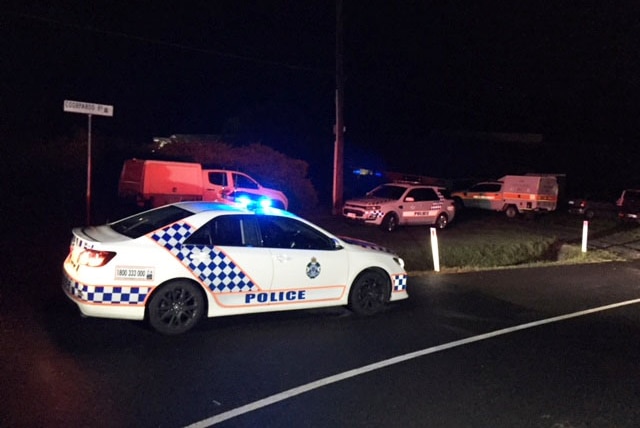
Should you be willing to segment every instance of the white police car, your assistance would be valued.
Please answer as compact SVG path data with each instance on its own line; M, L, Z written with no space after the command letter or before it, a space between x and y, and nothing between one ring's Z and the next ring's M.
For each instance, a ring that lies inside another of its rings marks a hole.
M146 319L154 329L165 334L178 334L189 330L203 317L345 305L358 315L368 315L380 312L388 302L407 298L407 276L402 259L385 249L366 242L336 237L311 223L288 212L272 208L249 209L215 202L181 202L146 211L105 225L74 228L70 251L64 263L63 289L86 316L140 320Z
M454 201L447 197L447 190L442 187L406 182L394 182L380 185L369 192L363 197L345 201L342 208L342 215L348 220L379 226L384 230L391 232L404 225L433 225L439 229L444 229L455 218L455 208Z

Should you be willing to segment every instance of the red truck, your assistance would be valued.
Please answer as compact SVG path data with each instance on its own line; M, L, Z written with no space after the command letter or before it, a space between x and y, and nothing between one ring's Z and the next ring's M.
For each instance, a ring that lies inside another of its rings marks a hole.
M248 175L238 171L215 169L203 169L201 165L197 163L154 160L131 159L125 161L121 172L118 189L118 195L122 200L133 201L139 206L150 207L156 207L175 202L193 200L216 201L232 201L242 196L260 202L269 200L271 206L283 209L288 209L288 198L280 191L261 186L257 181Z

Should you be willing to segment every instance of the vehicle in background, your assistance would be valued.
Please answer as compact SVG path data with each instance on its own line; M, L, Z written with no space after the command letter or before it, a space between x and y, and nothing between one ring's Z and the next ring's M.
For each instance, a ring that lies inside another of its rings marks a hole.
M587 220L590 220L594 218L614 218L616 215L616 208L613 202L600 201L588 198L569 198L567 201L567 210L570 214L574 214L582 217Z
M640 189L626 189L622 191L621 196L617 199L616 204L618 211L618 218L622 221L632 221L636 222L640 220Z
M125 161L121 173L118 188L118 195L122 200L134 202L141 207L157 207L176 202L197 200L212 201L235 201L240 198L247 199L266 205L270 204L277 208L288 209L288 198L280 191L264 187L248 175L238 171L215 169L203 169L201 165L197 163L154 160L131 159Z
M595 217L595 212L591 204L587 199L579 198L572 198L567 201L568 211L569 213L578 215L583 217L586 219L591 219Z
M451 194L456 204L456 209L473 208L503 212L511 219L521 213L537 213L555 211L557 206L559 188L556 177L551 175L506 175L498 180L481 182L466 190L456 191Z
M502 194L503 183L500 181L484 181L475 184L466 190L452 191L451 196L454 201L457 211L467 208L484 209L489 210L500 211L504 206Z
M347 200L342 206L342 214L345 219L369 225L376 225L389 232L396 230L399 226L422 225L433 225L439 229L445 229L455 216L455 208L453 200L449 198L446 189L442 187L403 182L394 182L380 185L369 192L363 197Z
M69 253L63 264L63 290L85 316L139 320L147 320L154 329L164 334L180 334L194 327L202 317L209 317L345 305L358 315L372 315L382 311L389 302L407 299L407 276L402 259L389 250L368 242L335 236L307 221L284 210L199 201L177 203L145 211L105 225L73 228Z

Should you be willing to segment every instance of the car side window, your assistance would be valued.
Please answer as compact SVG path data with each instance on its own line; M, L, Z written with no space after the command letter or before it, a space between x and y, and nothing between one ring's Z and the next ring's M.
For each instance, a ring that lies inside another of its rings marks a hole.
M214 246L259 246L258 228L254 216L236 215L222 215L213 219L195 232L192 236L187 239L186 244Z
M259 187L257 183L249 177L242 174L234 174L234 176L235 186L239 188L252 189L258 189Z
M429 188L417 188L409 191L406 197L413 197L415 201L432 201L439 200L437 193L433 189Z
M501 184L495 183L479 183L471 188L470 191L475 192L500 192L501 188Z
M266 216L257 216L261 234L263 247L273 248L308 249L321 250L332 250L337 249L332 239L304 223L292 218L264 215Z
M210 183L215 185L222 186L227 186L226 173L224 172L209 172L208 175L208 179Z

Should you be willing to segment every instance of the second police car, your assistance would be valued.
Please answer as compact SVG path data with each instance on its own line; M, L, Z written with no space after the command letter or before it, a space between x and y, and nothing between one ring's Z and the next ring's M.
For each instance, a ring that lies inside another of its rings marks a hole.
M139 320L146 319L154 329L165 334L180 334L190 329L204 317L346 305L358 315L370 315L381 311L388 302L407 298L407 276L402 259L389 251L370 243L338 237L291 213L271 208L250 209L213 202L181 202L146 211L108 224L74 229L69 253L63 264L63 290L85 316Z
M407 225L433 225L439 229L444 229L455 218L455 208L453 200L446 197L446 189L442 187L404 182L394 182L380 185L369 192L363 197L345 201L342 210L342 215L348 220L360 222L366 224L380 226L383 230L390 231L396 230L398 226Z

